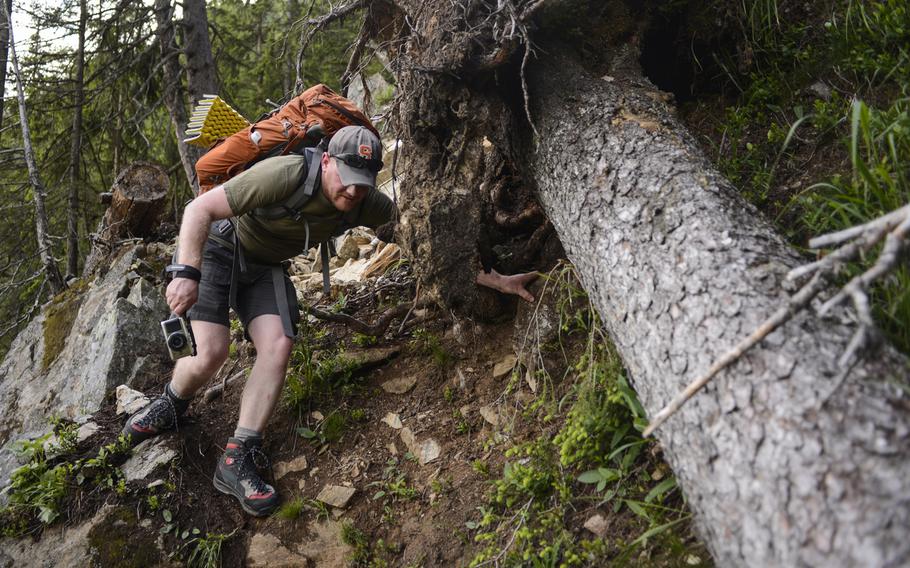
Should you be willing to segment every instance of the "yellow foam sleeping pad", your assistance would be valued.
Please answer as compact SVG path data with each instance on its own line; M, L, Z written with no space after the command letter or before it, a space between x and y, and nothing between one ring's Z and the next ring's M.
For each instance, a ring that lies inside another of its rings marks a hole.
M198 102L187 126L184 142L207 149L216 142L248 127L250 123L239 113L216 95L204 95L202 99Z

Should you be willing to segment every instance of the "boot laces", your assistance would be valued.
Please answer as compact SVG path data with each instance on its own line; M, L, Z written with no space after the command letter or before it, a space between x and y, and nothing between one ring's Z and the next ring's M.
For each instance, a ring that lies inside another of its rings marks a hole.
M254 446L247 449L241 459L239 470L240 470L240 478L250 481L255 491L259 493L265 493L273 490L262 478L258 472L258 469L271 469L271 464L269 458L259 447Z
M164 429L172 427L178 430L178 413L174 404L166 394L162 394L153 400L148 411L140 419L136 421L136 424L143 427L153 427L157 430Z

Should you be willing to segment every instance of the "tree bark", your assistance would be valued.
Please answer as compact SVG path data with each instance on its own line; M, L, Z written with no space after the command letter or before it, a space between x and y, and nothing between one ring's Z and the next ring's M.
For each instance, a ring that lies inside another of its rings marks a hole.
M502 30L520 29L539 2L513 2L517 16L473 2L470 14L454 3L399 0L395 4L407 17L409 44L399 60L398 86L404 97L396 122L403 144L407 176L402 184L402 219L397 234L425 288L450 308L474 310L481 305L473 282L485 218L482 204L505 170L521 173L525 184L534 188L618 348L645 408L652 416L691 380L780 306L787 296L786 272L804 261L710 164L664 102L668 99L638 71L636 3L603 3L612 18L605 37L584 36L589 53L582 57L545 42L545 33L563 25L567 16L557 13L538 18L538 61L524 58L517 39ZM844 311L827 320L810 313L800 313L713 382L656 433L696 516L697 526L720 566L898 566L910 561L910 395L907 358L886 344L843 375L836 361L853 333L852 323ZM525 108L540 135L536 146ZM566 5L555 1L554 13Z
M663 102L664 96L630 65L612 72L610 82L586 73L573 57L553 55L531 69L532 116L541 133L540 144L527 164L547 213L615 341L646 410L652 416L690 381L784 302L785 273L804 262L712 166ZM719 564L741 566L902 565L910 560L910 397L907 393L908 360L887 345L857 364L843 379L836 361L852 335L852 323L844 316L828 319L802 312L719 377L656 433L694 511L705 539Z
M215 74L216 70L212 54L210 37L208 31L208 24L206 8L204 0L184 0L183 4L184 10L183 24L185 28L185 34L184 51L186 59L187 88L191 103L194 104L206 94L216 94L218 88Z
M156 33L163 61L164 102L174 128L179 156L188 181L195 194L199 191L194 167L198 154L194 148L184 142L184 134L188 117L185 101L185 92L183 88L181 77L182 73L178 57L179 50L177 46L175 28L173 18L173 8L171 0L155 0L154 9L157 26Z
M4 3L6 7L4 11L0 11L0 129L2 129L4 110L5 106L3 102L5 95L5 88L9 47L9 42L11 30L10 22L12 7L12 0L0 0Z
M72 138L71 143L69 178L69 192L67 222L67 275L78 275L79 255L78 220L81 153L82 123L84 98L84 75L85 41L86 26L88 17L87 0L80 0L80 14L78 28L78 42L75 65Z
M41 262L52 293L56 294L64 290L66 286L57 267L48 233L48 220L45 204L46 191L41 180L31 141L27 110L22 79L19 71L15 48L13 31L10 25L9 30L9 56L16 86L25 161L27 165L29 180L32 190L35 207L36 236ZM11 14L5 3L0 2L7 22L11 22Z
M101 201L109 205L93 238L93 246L85 262L84 274L90 274L111 251L116 249L119 242L124 239L135 238L145 238L153 235L159 226L166 207L169 182L167 172L159 165L142 162L136 162L131 164L118 175L109 193L100 194Z

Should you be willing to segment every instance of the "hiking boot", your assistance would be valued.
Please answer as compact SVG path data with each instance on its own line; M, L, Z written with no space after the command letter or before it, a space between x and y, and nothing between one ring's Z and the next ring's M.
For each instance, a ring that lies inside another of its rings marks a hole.
M261 449L261 441L243 441L237 438L229 438L225 451L219 462L214 475L213 484L220 492L236 497L244 511L255 516L265 516L273 512L279 502L279 497L275 489L264 481L257 471L257 467L269 468L268 459Z
M176 402L165 391L128 419L122 431L133 446L162 432L176 428L179 417L184 413L189 403L178 400Z

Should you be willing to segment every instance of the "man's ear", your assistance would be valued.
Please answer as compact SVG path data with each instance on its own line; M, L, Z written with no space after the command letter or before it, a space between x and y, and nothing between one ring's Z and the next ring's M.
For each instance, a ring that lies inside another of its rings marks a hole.
M330 157L328 152L323 152L321 160L321 164L323 168L327 167L329 162Z

